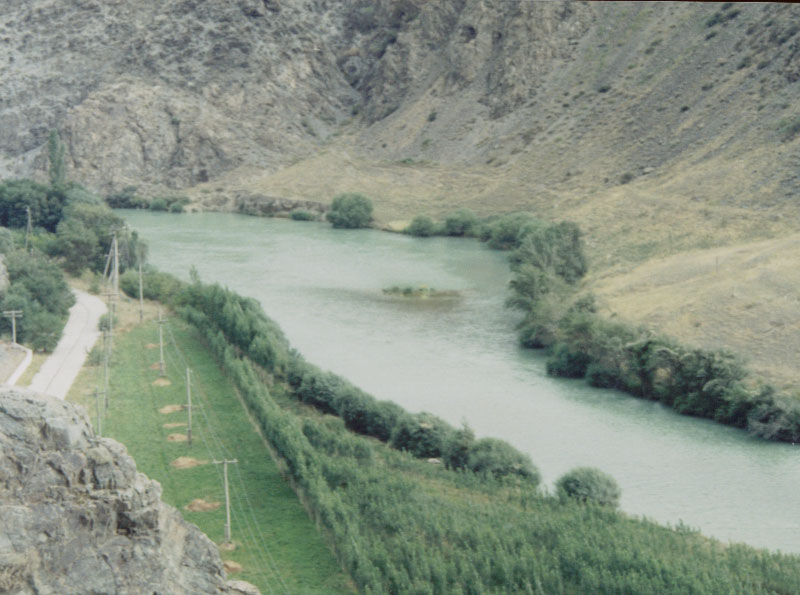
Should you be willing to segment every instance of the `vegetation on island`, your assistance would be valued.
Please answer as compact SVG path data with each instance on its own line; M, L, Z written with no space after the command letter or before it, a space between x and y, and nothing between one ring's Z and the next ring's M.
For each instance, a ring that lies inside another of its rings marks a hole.
M257 302L216 285L203 285L195 274L189 284L152 271L145 277L146 288L154 280L164 299L200 331L279 460L284 473L331 544L339 562L362 593L655 592L671 593L788 592L800 590L800 559L737 545L723 545L681 525L673 530L614 511L619 492L613 480L597 470L575 469L559 480L555 496L541 489L538 472L529 458L502 441L489 438L477 439L468 427L456 429L431 414L410 414L393 403L379 401L337 376L317 369L292 350L277 325L265 316ZM122 277L122 289L136 294L135 277L130 273Z
M456 298L460 296L460 292L453 290L440 290L422 285L423 286L394 286L382 289L384 295L404 297L405 298Z

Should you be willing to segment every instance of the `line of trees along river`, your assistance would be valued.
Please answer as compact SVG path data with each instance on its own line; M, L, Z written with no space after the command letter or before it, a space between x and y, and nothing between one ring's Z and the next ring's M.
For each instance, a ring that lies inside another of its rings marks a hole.
M800 455L793 446L754 440L741 431L674 414L656 403L641 401L616 392L589 388L581 382L548 378L541 355L518 348L514 330L518 317L504 306L510 274L503 254L492 252L473 241L436 238L423 240L378 232L332 230L327 225L242 217L229 214L171 215L129 211L123 215L150 245L152 262L161 269L188 279L190 267L195 266L204 280L217 281L259 301L308 361L341 375L378 398L395 401L410 411L430 411L456 426L465 420L479 436L501 437L531 456L548 484L572 467L590 465L611 473L622 487L622 510L674 524L680 521L717 537L790 552L800 552L796 512L800 504ZM459 298L418 300L384 295L381 289L398 285L459 291Z

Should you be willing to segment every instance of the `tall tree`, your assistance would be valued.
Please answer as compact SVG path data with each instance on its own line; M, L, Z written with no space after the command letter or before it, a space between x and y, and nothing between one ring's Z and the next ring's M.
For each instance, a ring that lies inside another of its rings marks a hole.
M49 168L49 175L51 186L58 186L63 185L66 180L66 176L64 156L64 146L60 139L57 130L53 129L50 133L48 144Z

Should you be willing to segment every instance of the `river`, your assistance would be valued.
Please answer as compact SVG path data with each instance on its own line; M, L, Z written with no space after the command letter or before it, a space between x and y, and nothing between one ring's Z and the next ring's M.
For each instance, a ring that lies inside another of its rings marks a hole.
M471 240L436 238L421 239L368 230L334 230L325 224L211 213L177 215L142 211L119 211L150 245L150 263L187 280L190 267L195 266L205 282L215 281L260 301L268 315L280 324L292 345L312 363L340 374L378 398L392 400L411 411L430 411L457 426L466 421L478 436L501 437L531 456L548 485L573 466L594 466L611 474L622 487L622 510L675 526L680 522L715 537L788 552L800 553L800 450L795 446L752 439L744 432L702 420L680 416L658 404L608 390L591 389L582 382L547 377L541 354L517 347L514 330L517 315L503 306L510 276L504 255ZM461 292L460 297L424 300L385 296L383 287L414 285Z

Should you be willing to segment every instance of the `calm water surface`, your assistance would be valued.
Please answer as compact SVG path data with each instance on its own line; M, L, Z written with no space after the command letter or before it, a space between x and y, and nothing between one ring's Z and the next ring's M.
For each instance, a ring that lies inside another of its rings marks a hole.
M503 307L510 275L503 254L490 251L476 241L438 238L418 239L382 232L333 230L327 225L214 213L177 215L123 210L124 218L149 242L151 263L184 279L193 264L206 282L216 281L260 301L268 315L280 324L292 344L311 362L342 375L380 399L390 399L412 411L429 411L456 425L465 420L479 436L501 437L531 455L548 485L574 466L593 465L613 475L622 488L622 509L668 524L684 523L725 541L738 541L788 552L800 552L800 450L795 446L752 440L744 432L675 414L661 406L612 391L588 388L583 382L548 378L540 355L517 347L514 333L515 313ZM420 285L462 292L460 299L408 300L383 296L382 287Z

